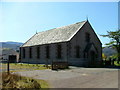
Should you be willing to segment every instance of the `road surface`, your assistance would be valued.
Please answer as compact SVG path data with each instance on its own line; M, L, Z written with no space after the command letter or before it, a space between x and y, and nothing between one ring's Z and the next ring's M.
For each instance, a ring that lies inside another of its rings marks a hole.
M37 79L42 79L48 81L52 89L53 88L118 88L118 69L101 68L82 68L72 67L72 68L67 70L63 70L53 71L49 69L45 70L38 70L30 71L14 72L23 76L26 76L31 77Z

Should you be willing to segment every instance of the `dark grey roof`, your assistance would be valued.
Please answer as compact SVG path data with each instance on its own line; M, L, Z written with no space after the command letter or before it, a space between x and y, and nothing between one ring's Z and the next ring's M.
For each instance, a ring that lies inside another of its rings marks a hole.
M32 46L37 45L48 44L52 43L63 42L71 40L71 39L79 30L86 22L87 21L84 21L80 22L66 26L61 27L45 31L41 32L40 32L36 34L32 37L25 43L20 47Z

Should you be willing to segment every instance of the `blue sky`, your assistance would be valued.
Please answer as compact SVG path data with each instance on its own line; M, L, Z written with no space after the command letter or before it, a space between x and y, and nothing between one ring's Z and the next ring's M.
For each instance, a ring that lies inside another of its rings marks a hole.
M87 15L89 20L89 21L103 44L109 42L109 40L108 38L104 38L98 35L102 34L106 34L107 31L112 30L117 30L118 28L118 3L116 2L15 2L1 2L0 5L0 16L1 18L0 22L2 33L0 33L1 39L0 37L0 41L10 41L25 42L32 36L37 32L35 31L39 32L62 26L63 26L86 20Z

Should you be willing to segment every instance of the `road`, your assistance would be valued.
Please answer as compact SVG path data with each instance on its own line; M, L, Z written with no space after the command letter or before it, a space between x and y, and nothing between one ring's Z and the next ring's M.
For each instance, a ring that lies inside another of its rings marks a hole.
M38 70L30 71L14 72L23 76L26 76L31 77L37 79L42 79L48 81L52 89L53 88L118 88L118 69L101 68L82 68L72 67L72 68L67 70L63 70L53 71L49 69L45 70Z

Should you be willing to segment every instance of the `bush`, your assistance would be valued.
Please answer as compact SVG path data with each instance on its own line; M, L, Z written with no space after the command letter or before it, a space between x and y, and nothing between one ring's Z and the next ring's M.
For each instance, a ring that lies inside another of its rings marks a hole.
M35 80L30 78L22 77L16 74L9 74L9 75L6 73L2 73L2 87L5 88L41 88L40 84Z

